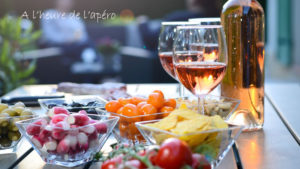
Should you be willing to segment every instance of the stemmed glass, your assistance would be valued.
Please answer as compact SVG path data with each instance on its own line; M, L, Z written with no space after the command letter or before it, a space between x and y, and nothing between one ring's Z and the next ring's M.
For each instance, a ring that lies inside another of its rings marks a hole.
M226 71L227 61L227 47L224 33L223 29L221 25L200 25L198 26L178 26L177 29L176 34L173 45L173 61L175 73L179 81L190 91L196 96L198 97L198 112L204 114L204 105L203 101L204 97L214 89L222 80L224 76Z
M176 32L176 27L179 26L188 26L199 25L198 23L190 22L162 22L161 27L161 31L159 37L158 52L160 60L161 63L165 71L173 78L178 81L176 75L174 71L173 64L173 45L174 39ZM180 83L180 90L179 94L182 98L184 94L183 93L184 88Z

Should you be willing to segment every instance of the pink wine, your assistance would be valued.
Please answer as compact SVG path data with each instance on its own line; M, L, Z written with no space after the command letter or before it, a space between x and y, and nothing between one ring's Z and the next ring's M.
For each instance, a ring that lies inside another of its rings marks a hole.
M207 94L215 88L222 80L225 74L226 69L226 65L225 63L215 62L184 62L182 63L177 63L175 66L175 70L177 74L179 81L188 89L193 93L198 96Z

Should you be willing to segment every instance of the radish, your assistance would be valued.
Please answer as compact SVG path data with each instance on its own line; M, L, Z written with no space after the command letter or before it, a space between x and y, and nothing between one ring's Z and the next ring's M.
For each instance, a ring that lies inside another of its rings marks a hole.
M75 124L79 126L81 126L89 124L89 122L90 118L86 115L81 113L76 113L69 115L72 116L68 118L70 118L74 117L75 121L74 119L74 123L69 123L71 124ZM71 119L70 121L73 122ZM69 119L67 120L69 121Z
M90 120L89 122L90 124L94 124L94 125L96 129L99 134L103 134L107 132L107 125L108 124L104 123L94 120Z
M81 126L80 131L82 131L89 135L96 131L96 130L95 126L91 125L87 125L87 126L82 127Z
M43 144L44 144L42 140L37 136L33 136L31 140L34 145L38 148L40 148L38 149L42 148Z
M66 134L66 132L65 131L70 129L70 125L68 123L61 121L63 122L60 122L56 123L53 127L53 129L51 134L53 138L57 140L61 140Z
M80 114L87 115L87 112L84 110L80 110L78 113Z
M47 121L44 119L40 119L30 124L26 127L26 132L30 135L39 135L42 125L43 126L47 124Z
M68 141L69 143L69 147L73 149L74 151L76 148L76 146L78 141L77 136L72 135L68 134L69 135L65 136L64 140L70 140Z
M47 151L52 151L56 150L57 146L57 144L56 140L52 139L50 139L44 143L44 146Z
M81 132L77 135L78 144L81 145L82 145L88 142L88 137L85 133Z
M98 138L98 134L96 130L95 132L94 132L88 136L89 141L90 140L97 139Z
M50 125L46 125L41 131L39 134L39 138L44 141L46 141L51 136L52 128Z
M64 114L57 114L53 116L52 115L51 124L55 124L59 122L64 121L68 118L68 115Z
M63 154L68 153L68 152L70 149L70 140L66 139L62 139L57 146L56 150L57 152L58 153Z
M59 114L64 114L69 115L70 114L69 111L61 107L53 107L53 108L49 110L48 115L48 116L52 118L54 115Z
M105 123L96 123L95 125L96 129L99 134L103 134L107 132L107 124Z

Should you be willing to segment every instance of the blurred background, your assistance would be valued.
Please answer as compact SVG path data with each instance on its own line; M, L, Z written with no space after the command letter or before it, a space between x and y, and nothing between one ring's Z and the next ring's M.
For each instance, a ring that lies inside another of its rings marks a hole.
M0 81L1 95L14 88L23 84L33 83L44 84L54 84L67 81L82 83L99 83L110 81L129 83L166 83L175 82L163 69L158 59L157 46L161 21L183 21L189 18L210 17L219 17L225 0L165 0L161 1L155 0L151 1L147 0L69 0L0 0L0 20ZM299 14L300 0L258 0L264 8L266 17L266 82L300 82L300 77L300 29ZM63 12L66 16L59 16Z

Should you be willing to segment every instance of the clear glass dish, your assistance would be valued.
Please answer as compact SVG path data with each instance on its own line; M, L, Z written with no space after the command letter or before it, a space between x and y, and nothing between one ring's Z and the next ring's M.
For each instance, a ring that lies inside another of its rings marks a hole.
M83 96L73 96L65 98L57 99L39 99L38 101L42 108L43 108L47 111L53 107L55 106L62 107L66 109L71 112L77 112L81 110L85 110L88 114L97 114L97 110L95 109L99 108L104 109L105 105L107 101L102 98L98 96L90 95L87 95Z
M242 132L243 126L231 125L229 123L229 127L225 129L216 129L204 131L195 132L186 134L180 134L182 135L171 133L171 132L148 126L146 124L154 123L160 120L152 120L150 121L137 122L136 125L139 130L143 136L147 141L148 144L154 144L159 145L165 140L169 138L177 138L181 140L186 141L194 153L204 154L210 163L212 168L217 167L228 152L233 144L240 134Z
M14 153L16 151L18 143L19 143L22 138L23 135L20 132L16 125L16 122L23 120L24 120L37 117L37 115L27 115L23 116L14 116L4 117L0 117L0 154Z
M47 125L47 123L37 124L34 122L41 121L45 121L45 119L48 123L51 119L47 116L30 119L17 122L16 124L20 131L31 144L35 150L46 163L51 164L58 165L66 167L72 167L77 166L92 160L94 156L94 154L100 151L109 136L117 123L119 119L119 117L100 115L96 115L88 114L90 119L94 120L94 123L74 128L70 128L66 129L61 127L51 127L51 125ZM38 128L38 132L35 134L32 133L32 127ZM59 140L57 137L58 135L63 135ZM99 130L99 126L103 126L102 127L101 130Z

